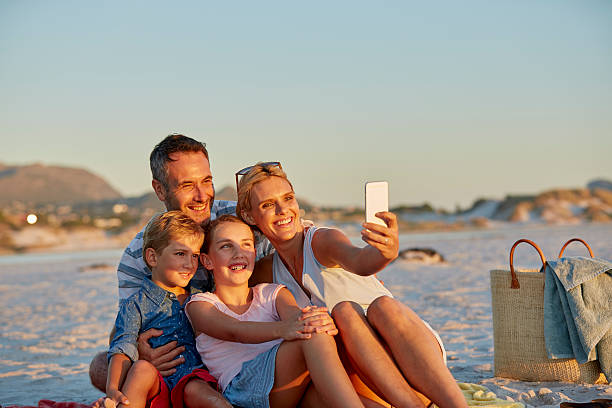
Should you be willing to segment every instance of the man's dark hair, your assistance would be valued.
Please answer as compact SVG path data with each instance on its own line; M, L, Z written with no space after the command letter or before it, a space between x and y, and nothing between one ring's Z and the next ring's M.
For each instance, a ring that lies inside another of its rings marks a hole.
M171 134L156 145L150 155L150 165L153 179L158 180L167 192L168 190L167 163L173 161L170 157L171 154L179 152L202 152L208 161L208 153L205 144L188 137L181 134Z

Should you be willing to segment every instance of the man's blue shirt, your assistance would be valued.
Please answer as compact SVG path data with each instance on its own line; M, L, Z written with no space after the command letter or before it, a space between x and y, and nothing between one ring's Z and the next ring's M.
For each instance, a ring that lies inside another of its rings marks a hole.
M163 334L158 337L152 337L149 341L151 347L156 348L171 341L177 341L179 346L184 346L185 350L182 354L186 361L175 368L177 372L164 378L171 390L183 376L190 373L193 369L203 367L200 356L196 349L194 335L191 325L185 313L184 306L187 302L181 305L174 294L165 290L153 283L149 277L145 277L142 281L141 288L121 304L115 323L116 332L111 342L108 357L118 353L128 356L133 362L138 360L137 338L140 333L152 328L162 330ZM191 296L202 291L190 286L186 288Z

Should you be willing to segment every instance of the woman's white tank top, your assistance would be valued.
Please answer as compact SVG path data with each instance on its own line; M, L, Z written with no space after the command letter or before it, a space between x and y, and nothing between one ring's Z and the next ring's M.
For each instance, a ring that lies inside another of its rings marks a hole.
M285 285L294 296L299 307L303 308L309 305L322 306L327 307L330 313L335 305L342 301L352 301L359 304L365 311L374 300L381 296L393 296L389 290L373 275L365 277L347 271L341 268L329 268L320 264L315 257L312 248L312 239L318 227L310 227L305 230L303 253L302 285L311 293L310 299L287 269L277 252L274 253L273 262L273 282Z

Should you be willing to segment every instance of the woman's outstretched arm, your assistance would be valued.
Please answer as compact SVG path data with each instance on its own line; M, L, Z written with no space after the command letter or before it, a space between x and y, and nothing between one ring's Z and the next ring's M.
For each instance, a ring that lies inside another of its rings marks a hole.
M361 231L362 238L368 245L362 248L353 245L344 233L335 229L321 229L316 231L312 241L313 252L318 262L327 267L341 267L346 270L362 276L374 274L382 269L397 257L399 248L397 217L392 212L380 212L375 215L385 221L386 226L372 223L365 223L361 225L365 228Z

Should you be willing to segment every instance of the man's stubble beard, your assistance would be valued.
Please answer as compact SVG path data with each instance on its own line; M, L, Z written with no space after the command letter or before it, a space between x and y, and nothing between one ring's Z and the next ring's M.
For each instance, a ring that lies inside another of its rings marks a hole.
M177 210L182 211L188 215L190 213L183 211L183 210L173 194L171 194L166 188L166 199L164 202L164 206L166 207L166 211L172 211ZM215 192L213 185L213 194L208 203L208 218L198 224L203 228L206 227L210 222L211 216L212 206L214 202Z

